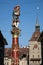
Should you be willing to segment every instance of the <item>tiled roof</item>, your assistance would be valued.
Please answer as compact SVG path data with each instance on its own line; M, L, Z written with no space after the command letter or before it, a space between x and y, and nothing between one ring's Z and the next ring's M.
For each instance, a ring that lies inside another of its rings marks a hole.
M1 30L0 32L0 41L5 45L7 45L8 44L6 40L2 34Z
M4 53L5 58L6 57L10 57L11 55L11 48L5 48Z
M30 40L31 41L37 41L40 35L40 32L38 31L36 32L34 32Z
M24 54L28 54L29 52L29 48L20 48L20 53Z
M42 42L41 41L43 42L43 31L42 31L38 39L38 41Z
M19 48L20 52L19 56L20 55L21 57L24 53L25 55L29 54L29 48ZM5 48L4 56L7 57L11 57L11 48Z

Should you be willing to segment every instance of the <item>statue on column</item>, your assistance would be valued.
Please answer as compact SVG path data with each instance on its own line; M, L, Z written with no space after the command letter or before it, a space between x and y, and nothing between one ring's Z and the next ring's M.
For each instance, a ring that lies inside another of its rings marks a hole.
M13 19L13 24L12 22L13 27L18 27L20 20L19 22L20 10L20 6L16 6L15 8L14 6L13 15L12 13Z

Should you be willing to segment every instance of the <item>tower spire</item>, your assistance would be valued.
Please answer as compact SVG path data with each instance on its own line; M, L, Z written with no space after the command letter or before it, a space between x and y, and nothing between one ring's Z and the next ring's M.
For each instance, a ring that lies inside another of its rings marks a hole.
M36 22L35 29L36 33L38 31L40 31L40 27L38 19L38 17L37 15Z

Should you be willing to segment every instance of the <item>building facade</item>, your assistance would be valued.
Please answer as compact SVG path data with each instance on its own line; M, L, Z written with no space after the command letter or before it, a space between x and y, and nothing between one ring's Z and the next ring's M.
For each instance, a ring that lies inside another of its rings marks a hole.
M42 57L43 54L42 50L43 46L42 48L42 42L41 44L42 41L41 40L43 40L43 35L42 37L43 33L41 32L40 31L40 27L38 23L38 18L36 21L35 30L30 40L29 41L29 46L26 48L27 47L23 48L19 48L19 65L25 65L23 64L28 65L41 65L43 60L42 61L43 57L42 59L43 55ZM11 65L12 61L11 52L12 54L12 49L10 48L5 48L5 54L4 61L5 59L4 64L7 65ZM40 39L40 38L41 38L42 39Z
M5 55L4 60L4 65L43 65L43 50L41 49L43 49L42 45L43 41L43 33L41 32L40 31L40 26L38 20L38 18L36 18L36 21L35 30L30 40L29 39L29 43L30 43L28 47L22 48L19 47L19 42L18 38L19 38L20 31L18 27L19 21L20 12L19 9L20 9L19 6L16 6L14 9L13 13L13 17L12 28L12 32L11 30L12 34L12 48L5 48L5 53L4 51Z
M38 17L36 20L35 32L33 34L31 40L30 38L30 42L29 55L29 65L40 65L42 63L41 50L41 42L38 42L38 39L40 35L40 27L38 21Z

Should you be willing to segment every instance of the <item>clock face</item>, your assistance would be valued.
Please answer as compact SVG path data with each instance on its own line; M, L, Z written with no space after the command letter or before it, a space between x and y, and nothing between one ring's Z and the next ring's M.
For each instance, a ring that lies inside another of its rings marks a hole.
M34 48L37 48L39 46L36 44L35 43Z

